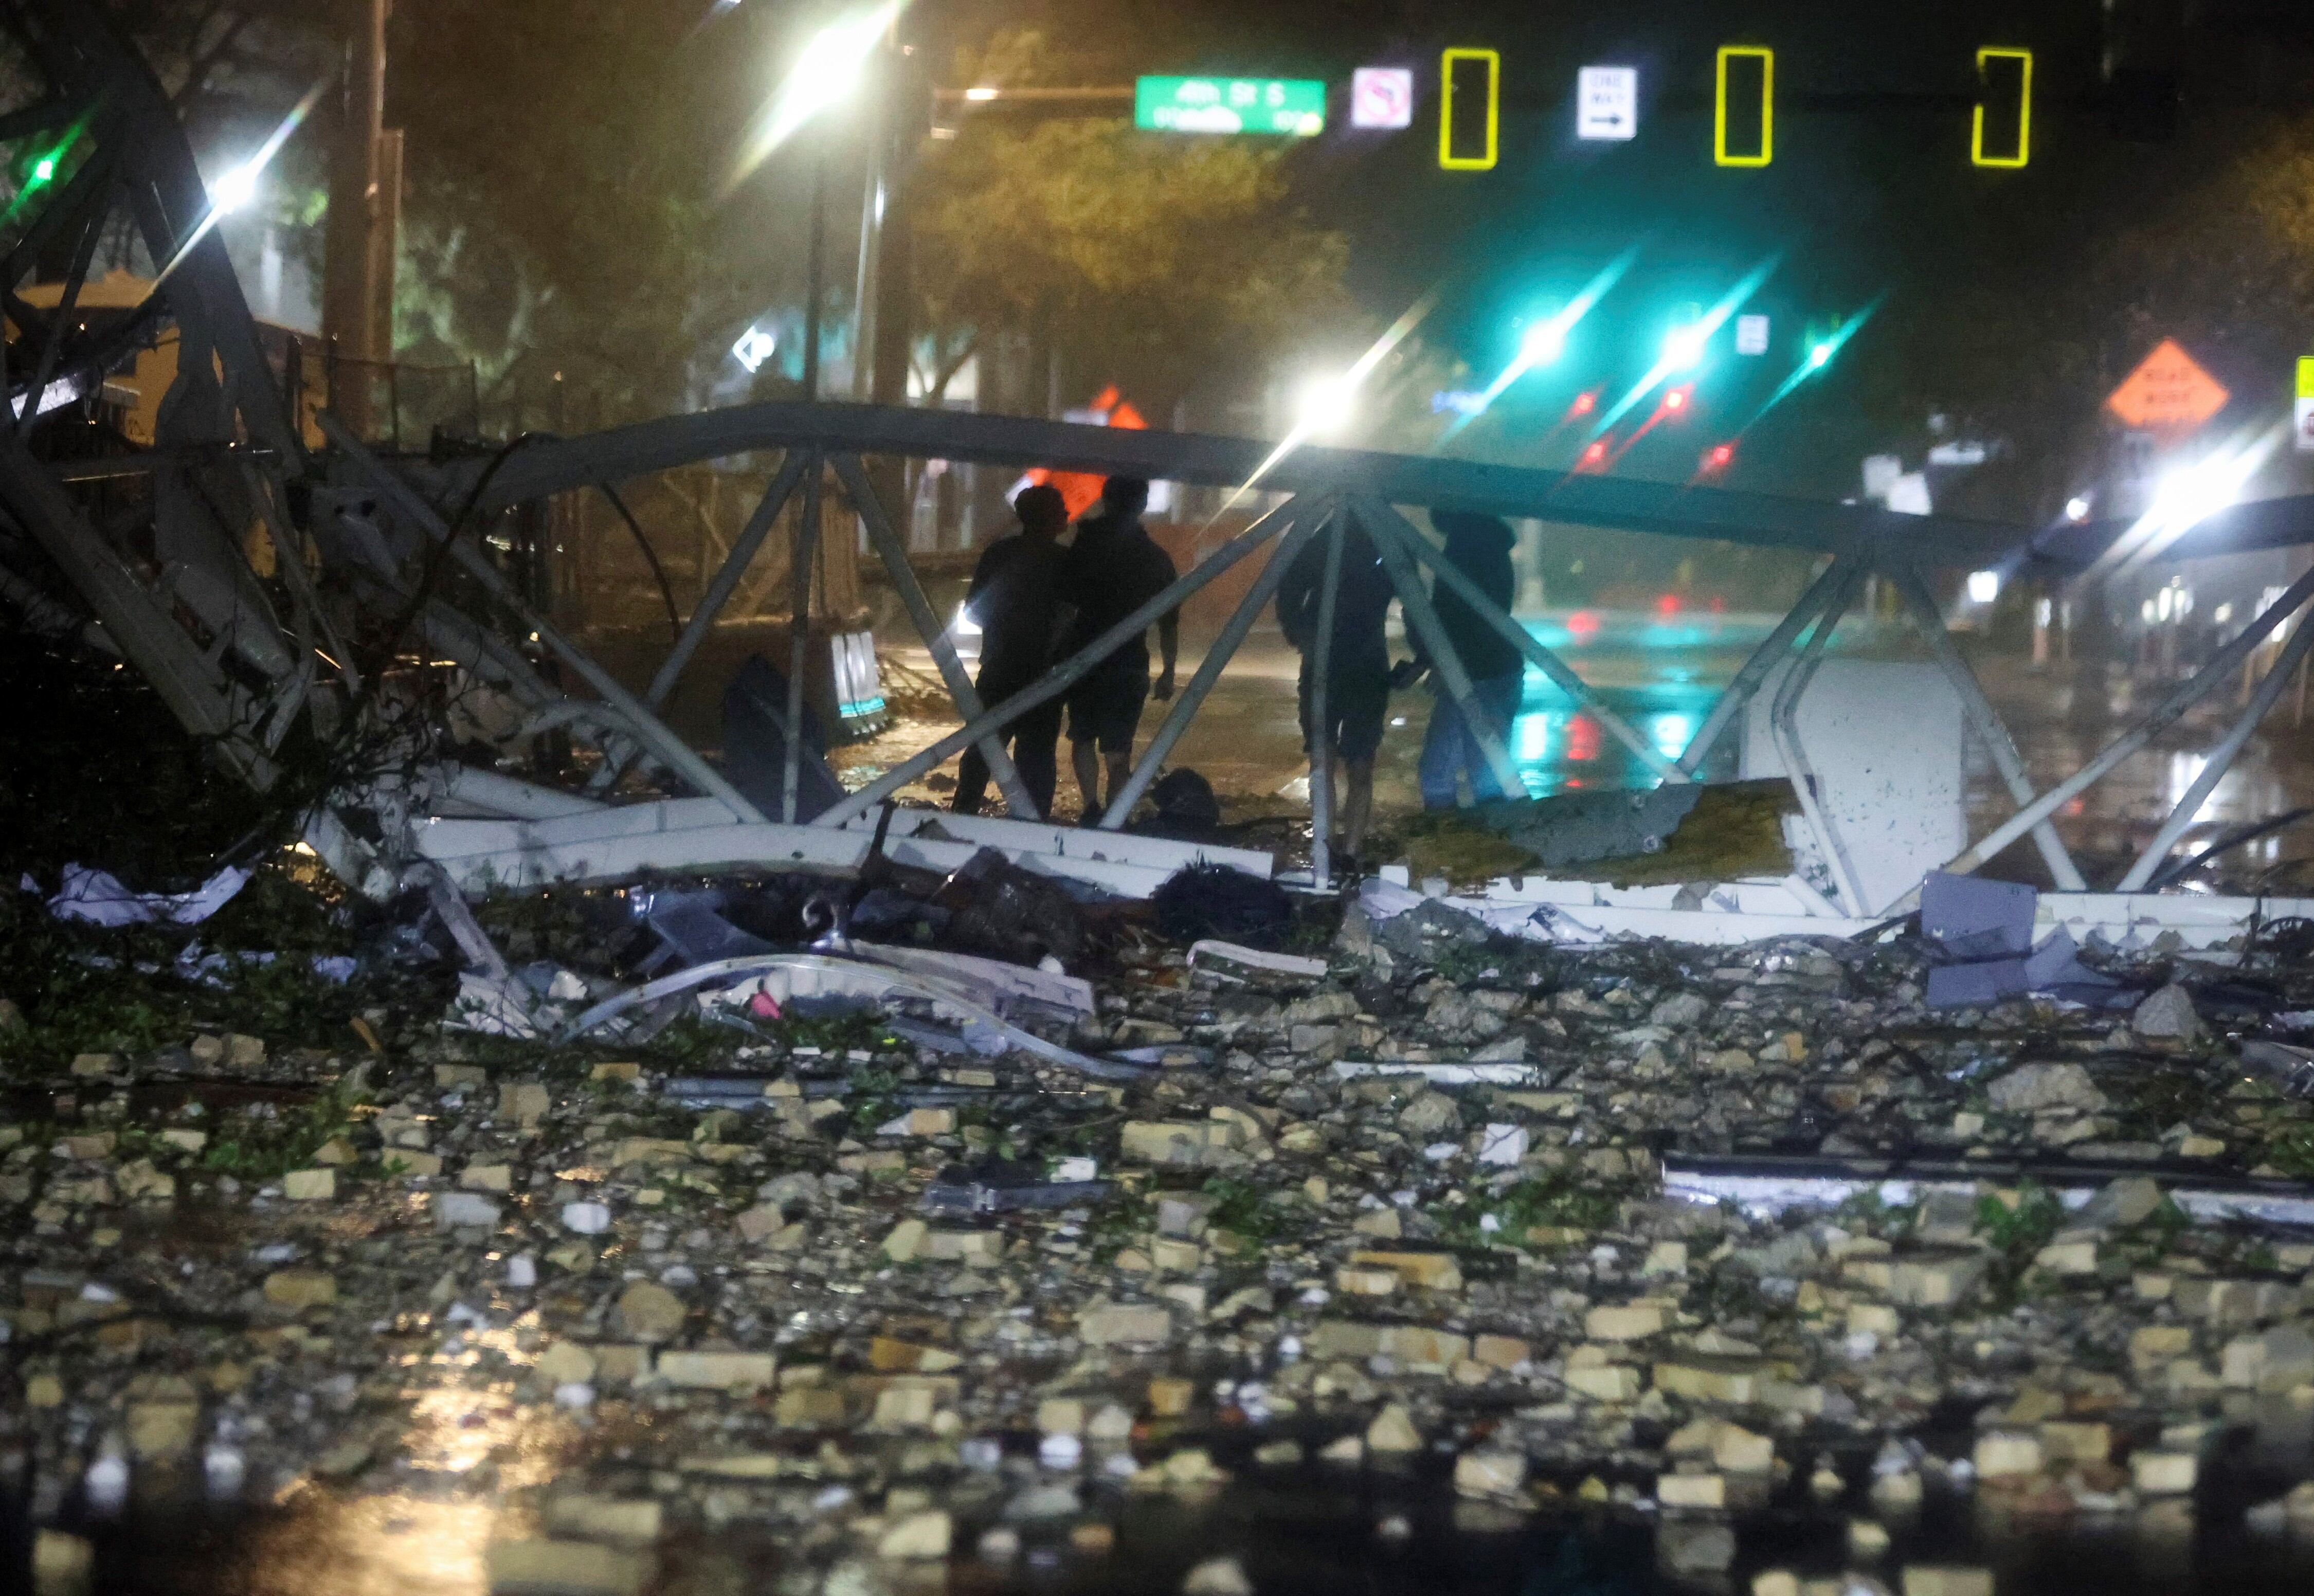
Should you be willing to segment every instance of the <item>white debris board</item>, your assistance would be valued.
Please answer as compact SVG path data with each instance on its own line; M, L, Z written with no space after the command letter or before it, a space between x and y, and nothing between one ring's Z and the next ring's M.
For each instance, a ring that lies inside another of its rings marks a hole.
M1794 719L1800 751L1815 774L1818 805L1863 886L1867 913L1877 913L1966 846L1964 715L1958 693L1940 669L1930 664L1831 658L1823 662L1799 698ZM1792 662L1774 667L1745 710L1740 771L1742 780L1788 775L1770 731L1773 703Z

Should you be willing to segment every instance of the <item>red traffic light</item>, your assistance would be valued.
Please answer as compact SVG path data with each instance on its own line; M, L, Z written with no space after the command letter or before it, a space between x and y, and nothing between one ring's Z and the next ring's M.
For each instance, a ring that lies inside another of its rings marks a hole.
M1684 411L1691 395L1691 387L1683 385L1670 389L1665 394L1662 401L1662 408L1667 413L1675 415Z
M1591 392L1583 392L1577 395L1570 408L1570 413L1578 416L1590 414L1595 407L1595 397Z
M1580 458L1580 464L1586 466L1598 464L1604 460L1607 451L1607 445L1604 440L1594 440L1587 445L1582 452Z
M1715 445L1706 452L1701 462L1702 469L1708 472L1715 472L1726 468L1732 461L1734 450L1732 444L1723 443Z

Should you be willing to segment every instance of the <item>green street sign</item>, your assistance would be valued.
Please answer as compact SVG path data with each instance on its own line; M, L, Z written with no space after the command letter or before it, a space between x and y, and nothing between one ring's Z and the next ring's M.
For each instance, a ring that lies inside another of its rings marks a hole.
M1136 80L1135 123L1141 129L1175 132L1233 134L1247 133L1310 137L1324 130L1327 85L1320 80L1144 76Z

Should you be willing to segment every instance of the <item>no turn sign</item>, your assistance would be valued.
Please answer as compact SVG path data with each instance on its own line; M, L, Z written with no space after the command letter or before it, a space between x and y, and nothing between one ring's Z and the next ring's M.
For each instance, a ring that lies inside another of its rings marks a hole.
M1408 68L1388 67L1360 67L1354 71L1351 98L1351 125L1357 128L1401 129L1410 126L1414 96L1413 72Z

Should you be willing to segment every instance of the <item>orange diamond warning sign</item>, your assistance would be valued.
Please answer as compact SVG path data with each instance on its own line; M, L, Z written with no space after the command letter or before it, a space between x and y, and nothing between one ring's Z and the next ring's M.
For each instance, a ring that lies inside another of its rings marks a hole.
M2106 406L2126 425L2133 429L2159 432L2188 432L2201 426L2223 408L2230 399L2229 391L2202 368L2174 339L2164 339L2108 397Z

